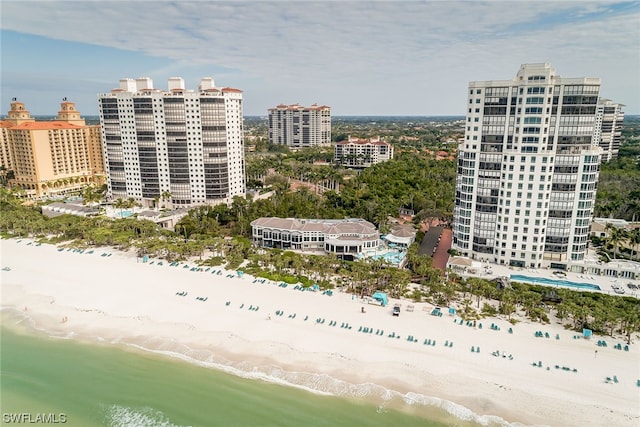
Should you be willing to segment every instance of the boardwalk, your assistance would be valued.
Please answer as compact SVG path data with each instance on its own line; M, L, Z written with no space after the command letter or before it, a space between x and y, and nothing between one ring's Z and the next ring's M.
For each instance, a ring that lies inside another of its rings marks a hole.
M452 230L441 225L428 227L418 250L418 255L427 255L432 257L434 267L445 271L449 255L447 251L451 248L452 238Z

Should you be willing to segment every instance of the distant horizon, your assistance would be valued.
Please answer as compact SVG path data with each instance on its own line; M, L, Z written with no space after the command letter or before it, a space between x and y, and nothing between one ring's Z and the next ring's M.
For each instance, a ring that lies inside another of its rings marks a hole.
M464 118L467 116L464 114L457 115L453 114L444 114L422 115L405 115L397 114L381 115L364 114L360 115L332 115L331 118L352 117L388 117L405 118L403 117L411 118L416 117L420 118L439 117L449 117ZM39 115L32 114L31 116L34 118L45 117L57 117L57 114L37 114ZM268 114L262 115L258 115L244 114L243 117L268 117ZM625 113L625 118L630 117L640 117L640 114L629 114ZM98 113L97 115L87 115L81 114L81 118L92 117L99 117ZM4 119L8 116L2 115L1 117Z

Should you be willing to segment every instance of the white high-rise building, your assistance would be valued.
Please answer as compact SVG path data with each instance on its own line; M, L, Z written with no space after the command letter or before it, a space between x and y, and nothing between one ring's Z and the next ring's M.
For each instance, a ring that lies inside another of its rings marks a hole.
M594 143L600 146L603 150L602 157L602 161L605 162L617 157L621 140L621 134L622 124L624 120L624 113L622 110L623 104L615 103L608 99L599 99L596 111L596 118L594 134Z
M465 256L484 261L529 268L547 267L565 269L570 262L584 259L596 194L601 150L593 141L596 108L600 86L600 78L561 78L548 63L522 65L514 79L469 82L465 137L459 146L458 167L454 213L453 248Z
M229 203L235 195L245 196L245 180L242 91L227 87L217 88L211 78L203 78L197 91L185 89L183 78L170 77L167 91L155 89L150 77L135 79L121 79L119 88L98 96L100 120L102 128L108 189L108 195L113 198L132 198L146 206L157 206L161 198L164 205L168 196L173 207L188 207L203 204Z
M297 104L291 105L279 105L268 110L269 118L269 142L273 144L282 144L294 148L300 148L321 145L327 145L331 143L331 109L327 106L318 106L316 103L309 107L304 107Z

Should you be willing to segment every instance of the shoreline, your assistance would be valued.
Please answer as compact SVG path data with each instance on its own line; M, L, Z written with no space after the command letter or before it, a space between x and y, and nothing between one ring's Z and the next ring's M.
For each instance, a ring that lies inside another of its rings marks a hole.
M366 313L361 313L362 303L339 291L330 296L284 288L268 283L255 283L253 277L191 271L186 268L137 263L134 256L105 249L114 256L102 257L100 248L90 255L58 250L52 245L27 245L28 240L2 240L3 266L11 266L11 271L2 271L2 310L14 309L30 318L32 325L48 334L113 345L135 346L174 358L188 357L190 363L204 362L220 369L236 369L235 375L248 374L256 378L296 386L318 392L373 401L391 396L409 405L411 398L481 424L516 425L633 425L640 422L637 405L640 390L635 383L640 376L636 362L640 353L635 342L628 352L614 350L612 338L606 337L610 347L600 349L592 341L571 339L576 334L555 324L546 325L523 322L513 326L513 335L505 332L511 325L500 319L484 319L484 330L454 323L458 318L429 316L431 304L413 302L414 312L405 311L406 300L399 318L390 315L391 301L388 307L366 306ZM538 329L561 335L560 340L533 337ZM513 361L489 354L497 349L513 355ZM620 376L620 384L604 384L605 376ZM578 373L558 371L555 363L578 369ZM368 327L383 334L357 332L360 327ZM539 359L551 370L530 366ZM435 346L422 344L427 338L437 341ZM489 329L491 322L500 326L501 332ZM470 352L471 345L481 347L481 353ZM454 347L445 347L443 342L452 340ZM405 340L413 334L419 342ZM400 339L387 337L393 331ZM347 322L353 329L340 327ZM188 292L184 297L175 293ZM596 359L594 349L600 350Z

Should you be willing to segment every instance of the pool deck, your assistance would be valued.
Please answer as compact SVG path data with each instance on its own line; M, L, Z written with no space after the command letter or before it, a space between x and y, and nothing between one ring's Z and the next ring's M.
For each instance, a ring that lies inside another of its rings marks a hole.
M582 274L571 272L565 272L567 276L560 276L553 273L558 270L544 269L539 269L512 267L501 265L487 263L483 263L483 268L475 274L461 274L462 276L473 277L479 277L487 279L492 279L498 277L510 277L512 275L519 275L532 277L545 278L552 280L565 280L571 282L593 284L598 285L602 290L596 291L613 295L630 296L640 298L640 290L632 290L627 287L628 282L640 287L640 280L636 280L624 278L615 278L604 276ZM612 286L615 284L621 286L625 291L624 295L615 293ZM553 287L560 287L568 289L577 289L573 287L557 285L549 285L538 283L539 285ZM486 267L490 268L491 274L486 271ZM591 291L587 289L581 289L579 290Z

